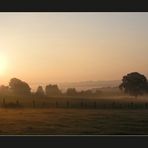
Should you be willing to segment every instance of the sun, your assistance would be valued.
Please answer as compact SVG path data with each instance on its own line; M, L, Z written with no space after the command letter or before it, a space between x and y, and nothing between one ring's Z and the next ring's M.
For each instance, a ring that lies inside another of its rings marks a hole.
M6 73L7 65L7 60L6 56L2 55L0 55L0 75L2 75Z

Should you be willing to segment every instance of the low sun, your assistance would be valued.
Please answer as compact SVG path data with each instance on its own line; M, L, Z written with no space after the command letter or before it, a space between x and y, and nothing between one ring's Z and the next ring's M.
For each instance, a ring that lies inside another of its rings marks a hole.
M5 56L4 55L0 55L0 75L1 75L5 74L7 67L7 60Z

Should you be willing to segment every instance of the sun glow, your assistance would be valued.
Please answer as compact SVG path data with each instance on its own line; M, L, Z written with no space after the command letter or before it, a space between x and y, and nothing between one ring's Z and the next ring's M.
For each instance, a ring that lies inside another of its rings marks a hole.
M0 55L0 75L2 75L6 73L7 65L7 60L6 56L2 55Z

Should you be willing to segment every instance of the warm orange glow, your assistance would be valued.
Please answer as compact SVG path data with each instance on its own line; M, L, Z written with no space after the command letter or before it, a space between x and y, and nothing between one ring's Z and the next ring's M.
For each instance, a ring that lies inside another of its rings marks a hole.
M0 13L0 57L0 74L4 76L1 80L9 81L13 77L17 77L31 83L39 83L44 82L48 83L53 82L65 82L97 80L120 80L124 74L134 71L137 71L146 75L148 74L147 56L148 54L148 44L147 40L148 36L148 13L101 13L97 12L95 13ZM1 52L6 52L7 54L2 55Z
M7 73L7 68L8 64L7 66L8 62L7 64L7 59L4 55L0 55L0 75L5 75L3 74Z

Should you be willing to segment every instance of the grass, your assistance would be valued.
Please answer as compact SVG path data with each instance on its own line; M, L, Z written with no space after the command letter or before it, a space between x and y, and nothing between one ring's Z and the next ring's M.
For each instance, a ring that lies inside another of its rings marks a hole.
M103 110L81 109L58 109L53 109L0 109L0 134L3 135L13 134L14 135L34 135L32 134L39 135L74 135L111 135L119 135L124 134L122 135L128 134L126 135L133 134L148 134L148 110Z
M143 135L148 134L148 101L147 97L137 99L124 97L122 98L86 98L59 98L58 97L45 99L41 98L5 98L5 102L2 97L0 100L0 135L134 135Z

